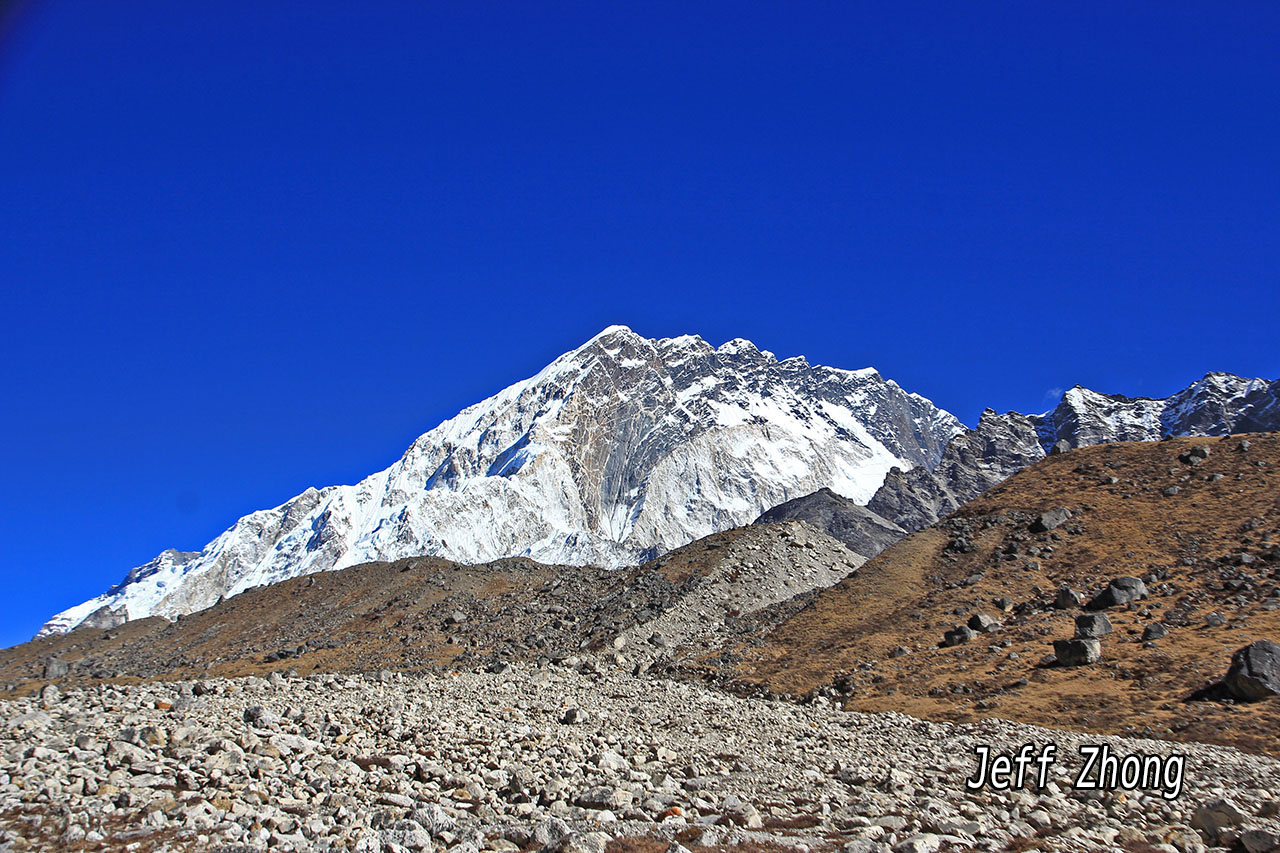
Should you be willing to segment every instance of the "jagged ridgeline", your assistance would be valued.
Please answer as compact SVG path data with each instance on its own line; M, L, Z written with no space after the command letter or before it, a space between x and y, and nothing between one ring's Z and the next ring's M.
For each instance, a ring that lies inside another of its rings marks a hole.
M891 468L932 470L964 424L919 395L909 393L871 369L848 370L812 365L803 358L780 360L742 339L716 347L693 335L650 341L623 327L611 327L525 381L513 385L422 435L395 464L354 485L309 490L278 507L247 515L199 552L166 551L104 594L55 616L41 633L68 630L87 618L100 625L151 615L173 616L193 612L246 589L296 576L379 560L427 554L470 563L524 555L546 563L616 567L636 563L709 534L749 523L769 508L825 487L862 504L871 498Z
M774 508L760 518L760 522L803 520L836 538L864 557L872 557L910 532L922 530L1055 450L1121 442L1159 440L1171 436L1209 436L1280 430L1280 381L1249 379L1225 373L1211 373L1168 398L1135 398L1097 393L1077 386L1066 392L1056 409L1039 415L984 411L977 426L951 440L937 465L892 470L865 507L824 490Z
M527 556L546 564L632 566L696 539L757 521L806 520L865 558L928 525L1060 446L1280 429L1280 383L1214 372L1167 399L1128 398L1072 388L1054 410L1037 416L986 411L975 429L871 369L851 370L812 365L802 357L780 360L740 338L715 348L697 336L652 340L615 325L540 371L423 434L396 463L354 485L311 489L275 508L249 514L198 552L165 551L107 592L53 617L40 633L63 632L82 623L103 627L150 615L173 616L194 612L250 588L316 572L412 556L435 556L471 564Z

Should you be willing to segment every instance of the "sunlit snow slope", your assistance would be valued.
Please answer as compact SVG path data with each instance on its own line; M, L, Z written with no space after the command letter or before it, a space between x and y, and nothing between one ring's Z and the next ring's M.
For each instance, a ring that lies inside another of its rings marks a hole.
M554 563L622 565L752 520L779 503L825 487L865 504L891 467L934 466L948 441L964 429L956 418L868 369L853 371L811 365L802 358L779 360L740 338L715 348L696 336L650 340L615 325L539 373L468 409L420 437L395 464L355 485L309 490L278 507L247 515L198 553L165 552L106 593L54 616L41 632L66 631L92 615L95 622L194 612L255 585L376 560L428 553L470 563L520 555Z

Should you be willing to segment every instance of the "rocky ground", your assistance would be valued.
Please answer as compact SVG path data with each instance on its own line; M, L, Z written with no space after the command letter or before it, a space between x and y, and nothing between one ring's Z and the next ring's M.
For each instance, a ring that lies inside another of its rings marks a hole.
M1000 850L1204 850L1209 842L1273 850L1280 827L1280 761L1224 748L1071 734L996 720L965 724L923 722L900 714L861 714L831 707L732 697L697 685L623 674L587 675L567 667L518 665L497 673L249 678L77 689L0 702L0 850L451 850L461 852L547 849L577 853L683 847L865 851ZM1172 800L1158 790L1102 792L1072 788L1081 743L1107 743L1119 754L1187 755L1182 791ZM976 745L1011 753L1025 743L1056 743L1060 757L1044 790L968 791L964 782L977 768Z
M1280 699L1223 694L1221 681L1238 650L1250 643L1268 663L1268 697L1280 696L1280 565L1280 434L1091 447L1048 458L867 562L836 539L796 520L716 533L627 571L548 566L519 558L475 567L419 557L313 575L246 592L173 622L152 618L43 638L0 652L0 853L10 850L459 850L543 850L553 853L654 853L761 851L1122 850L1280 849ZM1172 800L1156 789L1102 792L1072 787L1081 745L1106 743L1118 754L1186 755L1185 784ZM1051 742L1059 749L1052 785L968 792L980 744L1000 754ZM1094 604L1114 577L1142 587L1132 600ZM1058 658L1078 645L1095 653L1079 666Z

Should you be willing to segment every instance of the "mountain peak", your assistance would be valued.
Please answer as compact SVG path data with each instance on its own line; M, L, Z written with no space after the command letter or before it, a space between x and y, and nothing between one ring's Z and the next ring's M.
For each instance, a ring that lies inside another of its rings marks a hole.
M375 560L430 554L472 564L518 555L560 564L625 565L752 520L775 505L826 486L854 501L868 501L890 469L934 465L947 442L964 428L956 418L872 372L817 367L800 358L782 362L741 337L714 348L697 335L648 340L624 325L612 325L530 377L478 403L419 437L398 462L354 485L307 491L278 507L246 516L190 559L159 558L134 571L109 592L54 617L45 631L66 630L103 606L127 610L129 617L184 614L261 584Z

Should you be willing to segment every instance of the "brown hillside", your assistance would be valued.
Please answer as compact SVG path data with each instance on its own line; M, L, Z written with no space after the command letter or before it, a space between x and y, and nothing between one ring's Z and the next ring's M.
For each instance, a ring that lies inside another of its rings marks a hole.
M260 674L292 667L299 672L432 668L447 665L477 647L475 616L490 613L507 621L550 632L555 607L579 607L612 581L600 570L546 566L525 560L507 560L483 566L465 566L434 558L412 558L389 563L375 563L293 579L248 591L171 623L159 618L142 619L108 630L85 628L0 651L0 680L28 689L39 683L46 663L53 658L71 667L63 683L162 677L173 679ZM523 602L536 595L545 605L539 612L526 614ZM449 620L454 611L471 616L460 625ZM572 571L574 584L563 583L566 572Z
M1082 730L1234 744L1252 750L1280 754L1280 699L1248 706L1191 699L1194 693L1226 672L1232 652L1255 639L1280 639L1280 433L1096 446L1049 458L1010 479L938 524L899 542L773 629L757 647L744 646L731 674L720 660L718 676L741 688L797 695L824 692L856 710L896 710L932 719L972 720L990 716ZM1065 584L1090 597L1115 576L1145 578L1151 598L1106 612L1117 631L1103 638L1101 663L1073 668L1041 665L1054 640L1072 637L1077 610L1054 610L1054 593ZM944 632L980 612L1000 619L1004 628L953 648L939 648ZM1038 513L1067 506L1073 517L1051 532L1033 533L1030 525ZM1140 641L1145 626L1161 621L1170 634L1151 645ZM1186 455L1196 445L1211 451L1203 460Z
M85 628L0 650L0 683L19 693L32 693L52 677L63 685L156 678L175 679L252 675L293 669L300 673L477 668L524 660L570 661L596 655L595 665L643 667L685 645L697 649L711 647L722 619L840 579L863 561L840 543L803 524L796 522L726 531L684 546L640 567L617 571L575 566L549 566L518 558L470 567L435 558L413 558L309 575L248 591L171 623L161 618L142 619L108 630ZM62 675L47 669L51 663L68 669Z

